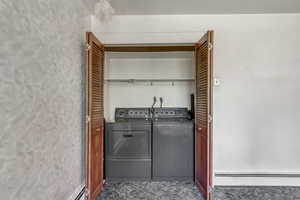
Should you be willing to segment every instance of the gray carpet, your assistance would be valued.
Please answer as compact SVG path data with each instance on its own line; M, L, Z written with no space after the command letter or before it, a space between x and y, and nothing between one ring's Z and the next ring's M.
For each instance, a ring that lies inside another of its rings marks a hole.
M97 200L202 200L201 196L194 184L190 182L113 182L105 184L104 189L100 196Z
M268 187L264 186L266 187L215 187L214 194L214 200L300 200L300 187Z
M100 196L96 200L203 200L203 199L194 184L190 182L110 182L105 184L104 189ZM214 200L300 200L300 187L215 187L214 192Z

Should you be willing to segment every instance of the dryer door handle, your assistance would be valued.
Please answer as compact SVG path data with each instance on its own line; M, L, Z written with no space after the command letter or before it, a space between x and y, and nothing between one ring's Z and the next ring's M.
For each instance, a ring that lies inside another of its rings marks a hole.
M132 134L123 134L123 137L128 138L135 136Z

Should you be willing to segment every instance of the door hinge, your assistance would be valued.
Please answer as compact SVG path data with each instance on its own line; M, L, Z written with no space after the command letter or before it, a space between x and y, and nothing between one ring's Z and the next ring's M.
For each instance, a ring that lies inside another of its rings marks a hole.
M90 116L86 116L86 123L89 123L91 119Z
M208 44L208 49L209 51L213 49L213 44L211 43Z
M212 114L211 116L209 113L208 117L208 121L210 124L213 120Z
M213 191L213 189L210 185L208 188L208 193L212 193Z
M86 187L85 191L85 195L86 199L87 199L90 193L90 192Z
M87 43L86 42L86 46L85 50L88 51L91 49L91 45Z

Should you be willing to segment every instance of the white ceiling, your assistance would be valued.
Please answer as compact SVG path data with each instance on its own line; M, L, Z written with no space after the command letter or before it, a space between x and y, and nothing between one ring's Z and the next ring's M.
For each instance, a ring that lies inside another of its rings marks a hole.
M117 14L142 14L146 15L165 14L219 14L252 13L300 13L300 0L111 0L111 5L115 10Z

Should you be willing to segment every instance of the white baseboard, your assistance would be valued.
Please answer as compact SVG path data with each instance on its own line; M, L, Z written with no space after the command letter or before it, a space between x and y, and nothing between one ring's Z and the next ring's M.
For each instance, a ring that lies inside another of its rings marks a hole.
M83 183L82 185L78 186L72 194L68 199L69 200L76 200L76 199L81 192L85 187L85 186ZM84 194L80 199L81 200L85 199L83 198Z
M219 186L217 185L228 186L300 186L300 172L216 172L215 174L214 181L214 185Z

